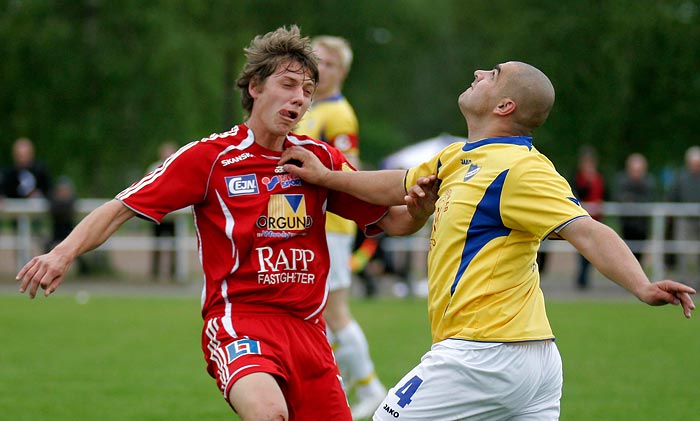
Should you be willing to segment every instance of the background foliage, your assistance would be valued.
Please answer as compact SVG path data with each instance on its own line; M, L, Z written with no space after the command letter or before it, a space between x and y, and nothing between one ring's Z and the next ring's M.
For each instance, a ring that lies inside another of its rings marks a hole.
M10 164L10 145L18 136L29 136L54 175L66 174L75 180L82 196L110 197L139 177L156 158L158 144L167 139L182 144L226 129L243 118L233 83L243 62L242 49L253 36L297 22L306 35L329 33L347 37L355 49L355 62L344 90L360 117L363 160L375 166L385 155L403 146L445 132L466 137L466 127L455 102L471 81L475 69L489 69L499 62L515 59L532 63L549 75L557 90L557 104L547 124L536 133L536 145L550 157L565 176L572 173L577 150L586 143L596 146L603 158L601 165L608 176L621 167L626 155L636 150L646 154L654 171L681 165L684 149L695 143L700 121L692 116L700 99L700 74L696 69L700 56L700 0L605 1L601 0L546 1L410 0L313 0L291 4L277 0L193 0L111 1L0 0L0 165Z

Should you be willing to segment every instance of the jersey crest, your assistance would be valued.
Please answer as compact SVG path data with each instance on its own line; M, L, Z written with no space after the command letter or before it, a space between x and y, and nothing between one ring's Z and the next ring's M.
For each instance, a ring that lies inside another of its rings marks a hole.
M467 172L464 177L464 181L466 182L477 174L481 168L477 165L475 164L471 164Z

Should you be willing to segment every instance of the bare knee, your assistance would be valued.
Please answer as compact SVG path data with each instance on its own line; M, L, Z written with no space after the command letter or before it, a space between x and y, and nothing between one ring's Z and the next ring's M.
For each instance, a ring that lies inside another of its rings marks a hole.
M245 411L236 410L242 421L288 421L287 408L275 408L268 406L260 405L255 407L247 407Z
M228 398L231 405L238 414L242 421L286 421L290 418L285 398L276 380L272 375L265 373L254 373L243 377L234 383L230 390Z

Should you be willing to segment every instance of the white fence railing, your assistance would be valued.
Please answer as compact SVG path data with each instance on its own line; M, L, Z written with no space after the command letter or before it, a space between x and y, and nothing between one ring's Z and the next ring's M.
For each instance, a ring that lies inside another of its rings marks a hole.
M644 241L627 241L632 250L649 254L653 279L663 279L666 272L664 254L700 254L700 241L667 240L667 221L669 217L700 217L700 203L669 203L665 202L643 203L630 203L606 202L603 206L603 213L607 218L623 216L645 216L650 218L651 223L649 239ZM185 208L172 213L175 223L175 242L153 242L142 234L136 235L119 231L98 249L104 250L127 251L151 250L175 251L176 261L176 278L184 281L189 271L187 254L196 250L196 239L190 229L192 217L189 209ZM47 201L42 199L5 199L0 202L0 218L17 220L16 232L0 236L0 250L16 250L17 266L22 267L30 258L36 233L32 232L32 220L46 218L48 207ZM384 247L389 251L425 252L428 248L430 229L424 229L412 236L385 239ZM79 199L76 204L76 210L80 217L104 203L107 199ZM544 241L540 250L551 252L571 252L575 250L567 241Z
M175 241L155 241L149 236L144 236L142 231L136 235L131 230L120 230L96 250L115 251L151 251L157 249L163 251L175 251L175 278L180 281L185 280L189 272L189 264L188 253L196 250L196 238L191 232L190 228L192 219L190 208L184 208L170 214L175 224ZM33 220L47 219L49 204L45 199L2 199L0 203L0 219L16 219L16 232L0 236L0 250L16 250L16 263L18 270L29 260L35 247L33 242L38 233L34 232ZM81 199L76 202L77 223L83 216L109 200L110 199Z
M685 241L666 239L673 236L667 234L668 218L685 217L700 217L700 203L671 203L667 202L637 203L605 202L603 206L603 213L608 221L615 222L611 219L623 216L637 216L650 217L650 234L648 240L626 241L631 250L635 252L641 252L649 255L652 279L659 280L664 278L667 270L664 255L669 254L693 254L700 255L700 241ZM415 235L408 237L397 237L385 239L384 247L389 251L418 252L427 252L429 245L429 230L424 229ZM542 242L540 250L547 252L572 252L577 251L566 241L547 240Z

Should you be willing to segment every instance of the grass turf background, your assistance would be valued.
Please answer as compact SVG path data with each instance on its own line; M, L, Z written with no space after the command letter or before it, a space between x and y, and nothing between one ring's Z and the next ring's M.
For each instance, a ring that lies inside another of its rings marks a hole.
M51 297L31 300L19 295L0 295L0 420L181 420L235 419L206 371L200 348L201 322L198 297L116 296L93 296L83 305L72 295L59 293ZM548 312L564 362L564 393L561 420L667 420L697 419L700 413L697 379L700 374L700 328L697 318L685 321L678 307L652 308L637 302L549 301ZM382 299L369 301L352 301L353 312L367 334L378 375L389 388L416 364L430 345L426 306L423 300Z

